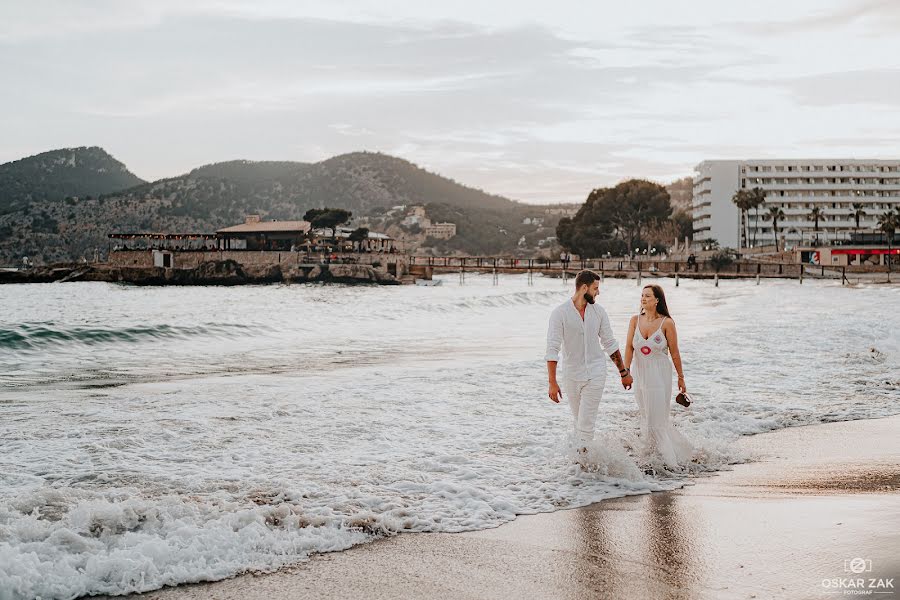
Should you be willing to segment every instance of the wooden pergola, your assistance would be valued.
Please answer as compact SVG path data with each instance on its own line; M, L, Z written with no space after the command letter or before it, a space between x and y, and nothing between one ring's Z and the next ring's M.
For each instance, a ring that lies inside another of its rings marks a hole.
M125 249L150 249L154 248L171 249L175 246L185 249L192 249L198 241L204 248L209 240L217 240L216 234L198 233L158 233L136 232L127 232L123 233L111 233L107 235L110 240L121 240ZM136 247L128 248L129 242Z

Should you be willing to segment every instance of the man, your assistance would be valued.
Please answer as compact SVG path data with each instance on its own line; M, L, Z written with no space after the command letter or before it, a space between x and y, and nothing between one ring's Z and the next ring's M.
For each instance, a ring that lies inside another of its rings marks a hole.
M630 372L625 367L606 312L603 308L595 303L599 290L599 275L589 270L582 270L575 278L575 294L552 311L547 336L546 358L549 381L549 398L558 404L562 393L566 396L573 414L579 454L586 453L588 443L593 439L594 425L606 378L606 369L604 355L608 355L618 369L622 384L625 389L630 389L633 382ZM557 368L559 360L562 349L561 387L557 380Z

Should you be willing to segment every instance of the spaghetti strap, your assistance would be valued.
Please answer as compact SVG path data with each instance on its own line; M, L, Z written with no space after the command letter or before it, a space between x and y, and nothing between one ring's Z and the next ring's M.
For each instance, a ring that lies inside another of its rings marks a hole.
M657 333L661 330L664 323L667 317L663 316L663 318L660 324L656 330L648 336L648 339L653 336L653 334Z

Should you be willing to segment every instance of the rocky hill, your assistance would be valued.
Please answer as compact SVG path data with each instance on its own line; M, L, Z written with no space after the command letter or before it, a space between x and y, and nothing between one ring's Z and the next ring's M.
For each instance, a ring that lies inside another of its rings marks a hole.
M22 255L36 263L102 257L108 247L107 233L133 231L208 232L243 221L246 214L258 214L264 219L300 219L308 209L326 206L346 208L356 216L381 215L395 205L425 205L435 217L461 216L456 240L445 249L473 253L506 253L521 250L522 235L531 240L553 236L557 217L551 216L540 225L524 224L525 218L544 214L544 207L524 204L466 186L427 171L407 161L383 154L365 152L342 155L318 163L233 161L203 166L181 176L148 183L140 180L98 147L56 151L0 166L0 171L19 175L0 181L0 236L0 264L20 264ZM101 179L103 188L85 185L91 172ZM63 168L66 164L84 174L78 177ZM73 175L68 179L48 175L55 172ZM117 185L125 190L111 191Z
M67 196L95 196L147 183L128 170L126 166L98 147L82 147L54 150L0 165L0 215L23 209L34 203L63 201Z

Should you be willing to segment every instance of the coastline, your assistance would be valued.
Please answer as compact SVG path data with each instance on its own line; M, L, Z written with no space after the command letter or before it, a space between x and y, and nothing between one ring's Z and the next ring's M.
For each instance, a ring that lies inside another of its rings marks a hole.
M407 534L375 541L338 553L319 555L300 565L265 574L246 574L223 581L187 585L128 596L147 600L321 598L582 598L586 597L749 598L824 598L861 593L845 587L860 579L867 585L861 594L900 599L900 435L899 416L792 427L741 438L737 443L761 459L694 480L693 484L677 490L607 500L582 508L524 516L494 529L455 534ZM847 568L848 560L863 558L861 575Z
M193 268L177 269L149 266L137 267L115 266L104 264L84 264L56 265L34 268L23 271L0 271L0 284L33 283L97 282L122 283L141 286L213 286L252 285L280 283L333 283L387 285L400 285L402 281L391 275L364 264L323 263L309 268L282 267L278 264L263 266L245 266L233 260L224 260L204 262Z

